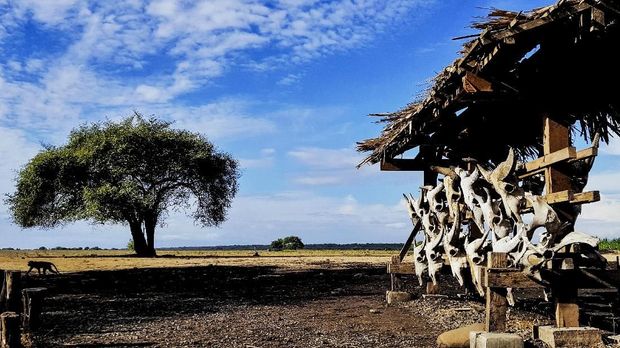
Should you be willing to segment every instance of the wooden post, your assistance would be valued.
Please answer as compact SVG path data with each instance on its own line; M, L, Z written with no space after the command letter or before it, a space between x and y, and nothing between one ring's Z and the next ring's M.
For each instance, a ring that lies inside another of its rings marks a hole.
M6 309L6 289L5 272L4 270L0 270L0 313L3 313Z
M5 312L0 315L1 330L0 341L0 348L17 348L21 347L21 336L20 329L19 314L12 312Z
M390 274L391 284L391 291L400 291L402 287L402 282L399 274L392 273ZM394 255L391 259L391 263L394 264L400 263L400 260L398 255Z
M570 132L568 127L556 122L548 117L544 117L543 147L544 155L548 155L556 151L561 150L570 146ZM555 168L555 166L550 166L545 169L545 193L549 194L571 189L571 183L569 177Z
M504 332L506 328L506 315L508 304L507 297L507 290L504 288L486 287L486 307L485 330L488 332ZM507 253L489 252L487 257L488 259L487 265L489 269L494 268L506 268L508 265Z
M44 297L47 291L47 288L38 287L40 288L27 288L22 291L23 299L23 321L22 323L24 328L27 328L31 330L36 330L40 325L40 318L42 310L43 305Z
M21 311L21 280L22 280L20 271L5 271L6 295L6 306L5 310L13 312L20 313Z

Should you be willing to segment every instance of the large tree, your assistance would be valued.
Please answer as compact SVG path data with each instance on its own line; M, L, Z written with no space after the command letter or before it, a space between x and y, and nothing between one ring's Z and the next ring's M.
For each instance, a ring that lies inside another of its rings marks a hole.
M171 123L152 118L146 119L137 113L119 122L110 121L84 125L72 131L66 145L58 147L48 147L36 155L18 174L16 192L8 195L7 201L15 223L23 227L39 226L49 228L65 223L80 220L87 220L98 223L123 223L129 225L136 253L141 256L155 256L154 234L156 226L162 223L169 209L190 209L193 218L203 226L215 226L226 220L226 212L237 190L238 164L229 154L218 152L204 136L191 132L172 128Z

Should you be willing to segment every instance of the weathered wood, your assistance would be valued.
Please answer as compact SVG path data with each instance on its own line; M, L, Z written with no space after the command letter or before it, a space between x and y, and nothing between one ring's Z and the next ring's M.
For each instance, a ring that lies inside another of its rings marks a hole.
M486 287L486 305L485 328L486 332L503 332L506 328L506 314L508 305L506 288L500 287ZM503 253L489 252L488 255L487 271L494 268L499 268L503 269L507 268L508 264L507 254Z
M414 265L415 264L409 263L389 263L387 266L387 273L394 274L404 274L411 275L415 274Z
M558 191L551 193L546 194L543 198L548 204L552 204L557 203L570 201L574 199L574 193L570 190L564 190L562 191Z
M22 291L23 303L23 311L22 320L23 327L32 330L36 330L40 325L41 320L40 319L43 307L44 298L47 292L47 288L37 287L39 288L27 288Z
M5 271L6 293L6 306L5 310L12 312L20 313L22 308L21 303L21 295L22 285L21 283L22 279L22 275L20 271Z
M544 286L527 277L522 271L515 269L487 269L485 280L485 287L508 288L543 288Z
M570 145L570 131L568 127L555 121L549 117L544 118L543 142L544 156L548 155L565 148ZM552 166L545 168L545 191L547 195L561 191L570 190L571 188L571 181L569 177L557 169Z
M551 153L532 161L525 163L525 171L530 172L538 170L542 168L547 167L553 164L571 159L576 158L577 152L574 147L566 147Z
M1 329L0 340L0 348L17 348L21 347L21 340L20 323L19 321L20 315L14 312L5 312L0 315L0 324Z
M573 194L573 198L570 202L570 203L575 204L579 204L590 203L600 201L600 195L599 191L588 191L590 192L577 193Z
M574 159L570 159L569 162L577 161L596 156L598 155L598 148L596 147L591 147L577 151L576 155Z
M0 313L4 312L6 308L6 286L5 275L5 271L0 269Z
M577 285L566 281L562 286L557 286L552 289L552 293L555 299L555 307L556 327L579 327L579 308L577 302L577 298L578 294Z
M468 93L485 92L493 92L492 83L471 72L467 71L463 77L462 82L464 91Z
M411 246L420 228L421 224L421 223L420 219L416 219L412 230L409 236L399 253L399 261L402 261L405 257Z
M439 284L434 284L432 283L434 282L430 281L426 283L426 294L429 295L439 295L440 291L440 287Z

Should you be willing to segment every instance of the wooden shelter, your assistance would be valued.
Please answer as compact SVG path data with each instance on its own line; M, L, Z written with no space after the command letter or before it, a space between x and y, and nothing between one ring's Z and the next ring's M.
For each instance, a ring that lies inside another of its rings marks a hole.
M516 12L493 10L485 21L473 23L473 27L482 31L463 45L462 55L437 75L425 98L412 103L400 111L386 114L375 114L385 126L379 137L358 142L358 151L371 152L359 165L380 163L382 170L416 170L427 171L430 165L460 165L465 157L497 163L505 158L508 146L514 147L522 159L541 157L544 153L542 128L545 119L549 118L560 125L569 126L589 141L598 132L603 141L608 141L610 135L620 133L620 100L618 93L620 51L615 49L620 42L618 22L620 15L620 1L612 0L591 1L563 0L554 5L527 12ZM415 157L408 159L398 158L404 151L417 149Z
M438 74L424 97L393 113L374 114L385 127L378 137L358 142L358 151L370 153L359 165L380 163L381 170L423 171L425 185L437 185L437 167L466 168L471 171L473 162L487 169L498 167L512 147L520 161L515 173L520 185L528 192L540 196L557 212L563 224L573 227L582 203L599 201L599 191L583 192L600 140L608 142L611 136L620 135L620 65L620 51L616 50L620 41L620 0L561 0L556 4L526 12L515 12L493 9L486 19L472 24L481 33L456 39L469 39L463 46L460 57ZM487 299L487 331L501 331L505 328L506 288L552 287L529 279L517 270L507 266L505 253L489 253L484 282ZM556 321L558 326L579 326L579 310L575 301L578 287L590 287L587 281L576 283L576 279L588 279L610 285L584 268L567 248L566 253L560 253L548 269L555 277ZM393 274L413 273L413 266L401 264L421 223L414 223L414 229L400 254L394 257L387 271ZM591 143L592 147L577 150L574 146L578 136Z

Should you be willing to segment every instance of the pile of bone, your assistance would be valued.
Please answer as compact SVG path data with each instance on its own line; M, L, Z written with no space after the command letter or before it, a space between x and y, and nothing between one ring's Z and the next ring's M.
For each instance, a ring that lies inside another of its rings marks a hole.
M426 271L433 283L437 283L437 274L446 260L459 283L463 285L467 274L471 275L471 281L480 294L484 294L481 267L485 265L488 251L507 253L510 267L518 267L528 274L531 278L541 280L540 270L547 265L557 252L574 245L579 245L592 251L583 256L600 259L600 254L595 250L599 239L573 230L574 220L579 212L578 207L572 217L561 219L557 212L540 196L527 191L519 183L514 173L517 163L512 148L507 159L492 170L488 170L479 165L470 166L470 171L459 167L454 168L432 167L436 171L444 176L437 186L424 186L420 198L405 195L410 216L414 225L420 224L424 234L422 242L414 247L415 272L423 285L423 275ZM539 234L534 238L537 228Z

